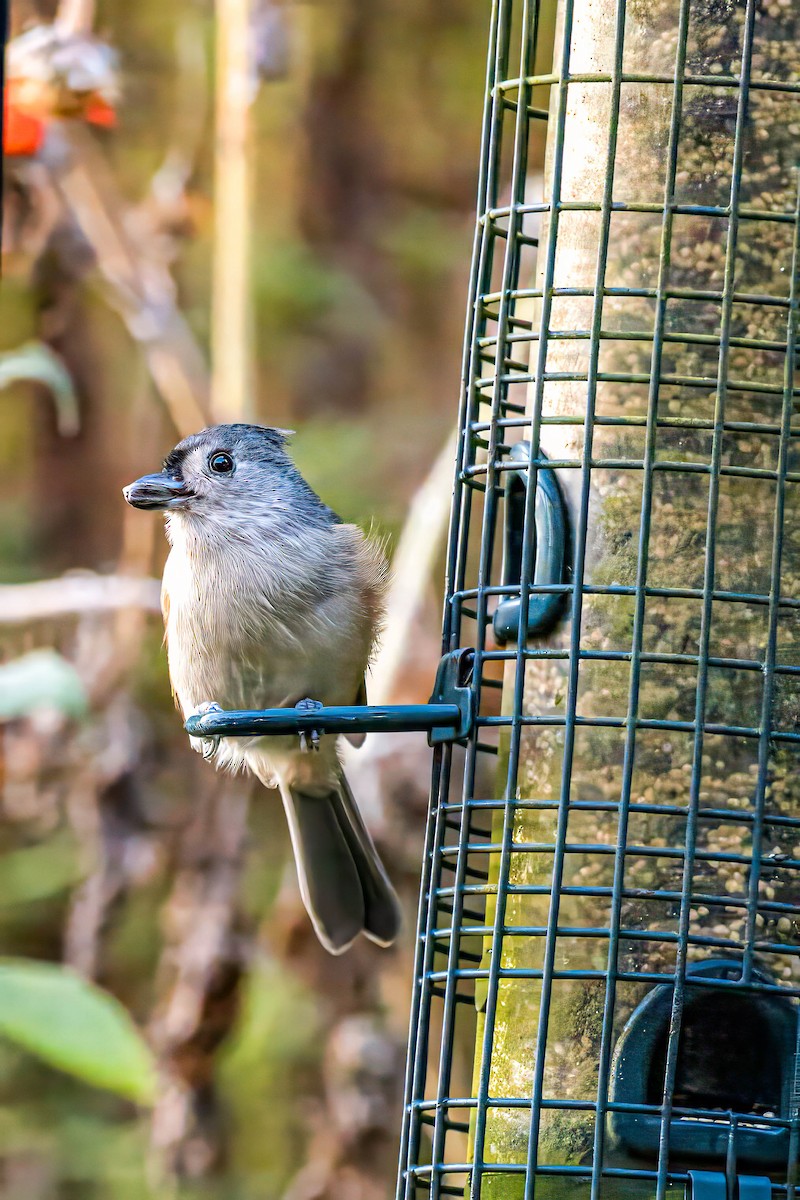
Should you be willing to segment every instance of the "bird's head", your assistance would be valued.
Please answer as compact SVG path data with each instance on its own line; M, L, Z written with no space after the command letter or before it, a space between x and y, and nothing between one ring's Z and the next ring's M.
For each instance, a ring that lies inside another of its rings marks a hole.
M135 508L163 511L170 516L212 520L216 523L229 524L236 521L258 521L285 513L291 521L310 511L329 512L304 481L286 453L287 431L247 424L230 424L210 427L183 440L165 458L160 472L143 476L123 489L124 499Z

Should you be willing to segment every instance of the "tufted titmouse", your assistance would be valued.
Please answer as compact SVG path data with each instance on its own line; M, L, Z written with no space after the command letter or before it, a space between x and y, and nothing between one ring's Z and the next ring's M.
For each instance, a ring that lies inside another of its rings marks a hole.
M161 473L144 476L124 489L125 500L136 508L165 511L167 535L172 547L163 575L162 599L171 686L183 717L218 706L228 710L290 707L307 700L330 705L365 703L365 673L381 621L387 566L380 548L353 525L343 523L310 488L285 452L285 432L255 425L235 424L211 427L185 439L166 457ZM235 770L247 767L267 786L280 788L288 820L303 900L322 944L333 953L341 953L362 932L382 946L394 941L400 922L400 906L354 801L338 759L335 738L314 739L313 747L294 737L225 738L216 744L192 743L219 767Z

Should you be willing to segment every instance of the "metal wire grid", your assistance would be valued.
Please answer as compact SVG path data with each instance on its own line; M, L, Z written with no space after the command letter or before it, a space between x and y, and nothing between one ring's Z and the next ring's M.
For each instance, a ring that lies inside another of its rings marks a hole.
M781 623L795 621L800 599L783 582L787 489L798 482L795 366L800 298L800 192L786 208L742 203L743 133L754 93L800 98L800 84L750 72L759 14L755 0L742 4L738 70L693 73L686 68L692 5L679 0L672 73L625 71L626 0L615 0L611 70L570 73L576 0L563 0L556 72L534 73L542 8L533 0L495 0L492 12L477 221L465 343L458 466L450 537L443 649L474 644L478 722L463 755L447 746L436 754L423 879L398 1197L550 1195L560 1182L595 1199L624 1187L661 1198L686 1181L685 1165L670 1159L670 1118L682 1115L719 1122L721 1114L674 1103L688 964L694 956L737 956L741 977L713 981L724 992L800 997L797 975L779 968L800 956L794 895L782 900L761 885L770 843L787 874L800 868L800 816L771 806L772 756L781 747L797 767L798 723L779 719L776 690L800 676L800 662L778 656ZM546 463L572 476L573 568L569 582L542 589L566 594L569 620L563 645L528 644L523 623L534 572L533 515L537 469ZM660 982L673 988L660 1102L635 1106L614 1103L609 1096L619 994L627 984L638 997ZM685 203L676 200L684 92L694 86L735 96L729 194L726 204ZM663 204L615 200L615 170L623 86L669 85L671 93ZM660 472L707 480L703 577L697 586L657 586L649 577L654 494ZM774 501L767 587L743 590L719 586L717 534L724 479L770 482ZM596 983L601 996L595 1095L575 1098L547 1087L546 1070L554 991L563 981ZM642 472L635 580L597 582L586 568L593 531L592 481L599 472ZM608 85L607 167L599 201L562 198L570 87ZM527 1094L496 1091L496 1026L502 988L527 980L539 990ZM609 286L606 274L615 213L655 214L660 227L656 282L651 286ZM514 587L499 584L498 540L510 444L521 436L531 441L520 582ZM719 287L675 285L673 245L677 217L725 220L723 276ZM790 232L789 285L785 292L737 288L737 250L745 223ZM637 756L648 731L688 739L688 782L671 804L636 794ZM623 743L619 793L613 800L576 795L576 745L583 729L620 732ZM598 213L596 268L591 286L556 285L560 224L572 213ZM711 745L715 754L755 746L753 791L745 808L708 802L703 758ZM646 716L640 711L643 671L648 666L695 669L694 712L685 718ZM529 795L519 779L524 738L538 729L562 729L560 789L556 797ZM646 608L653 599L698 604L697 651L646 648ZM659 1151L652 1162L615 1159L607 1134L607 1113L635 1108L660 1118ZM632 602L630 648L592 650L582 641L583 608L592 597ZM716 670L764 680L756 721L714 720L709 708L710 678ZM593 662L624 664L629 676L624 714L580 712L581 678ZM765 613L764 654L713 653L715 612ZM540 1154L541 1127L550 1114L588 1114L592 1137L578 1162ZM566 663L563 715L531 704L525 688L529 664ZM530 201L527 159L533 130L551 118L548 198ZM493 649L489 631L493 604L510 594L521 596L517 645ZM653 329L607 329L603 308L618 298L652 303ZM529 1114L523 1146L504 1158L487 1133L494 1112ZM659 431L711 437L708 462L658 456ZM559 941L574 936L606 944L605 965L571 969L558 961ZM704 820L747 826L750 853L703 848L701 832ZM733 350L782 356L783 380L736 376L730 365ZM603 342L646 344L650 361L646 370L603 370ZM764 1126L791 1129L787 1168L773 1183L779 1194L795 1195L798 1128L796 1114L759 1117ZM716 307L720 330L670 328L669 306L677 301ZM575 813L608 814L616 823L612 841L580 844L569 838ZM671 343L716 353L716 372L669 372L664 362ZM597 404L603 385L645 386L646 411L614 413ZM582 432L581 454L546 460L540 454L543 431L571 425ZM772 439L778 450L769 466L733 461L726 438ZM635 843L632 820L654 814L676 820L673 845ZM784 336L737 334L735 314L748 308L779 313ZM673 907L675 922L633 928L623 915L629 898ZM643 431L640 455L598 455L595 446L601 430ZM585 298L592 304L588 328L553 328L553 309L561 298ZM566 860L581 855L614 863L605 886L577 884ZM553 371L549 358L554 342L583 341L589 350L585 370ZM553 837L520 842L516 822L522 812L554 814ZM573 897L606 906L607 920L565 926L561 912ZM513 883L513 859L546 856L550 872L542 884ZM684 396L713 394L713 411L672 414L663 400L677 389ZM549 386L564 383L584 385L582 412L556 411ZM542 896L547 918L536 925L515 920L510 901ZM650 887L631 889L627 868L632 855L657 864ZM729 925L699 934L691 924L697 905L725 914ZM508 966L513 939L537 942L537 965ZM722 866L739 868L747 881L737 897L716 878ZM645 948L635 970L621 969L621 943ZM538 246L540 286L531 287L530 251ZM739 1113L725 1114L733 1158ZM665 862L679 869L679 885L657 876ZM542 214L543 244L530 233L530 219ZM652 945L672 946L672 959L648 955ZM753 414L741 413L732 396L745 396ZM777 936L779 921L791 922L790 935Z

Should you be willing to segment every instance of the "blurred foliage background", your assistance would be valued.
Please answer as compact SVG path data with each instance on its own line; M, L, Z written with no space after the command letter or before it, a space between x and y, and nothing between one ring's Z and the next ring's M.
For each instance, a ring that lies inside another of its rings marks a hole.
M78 1067L0 1023L0 1156L0 1196L7 1200L197 1196L230 1200L368 1200L393 1194L415 914L429 767L425 738L371 739L352 769L354 788L409 910L403 943L388 953L364 943L336 961L318 947L299 901L281 805L243 780L221 780L191 753L169 696L156 584L167 550L158 519L125 509L121 486L154 468L174 442L215 414L210 382L213 283L225 248L214 225L215 42L227 5L204 0L12 1L12 67L7 92L17 143L7 142L3 281L0 290L0 634L9 703L0 710L3 809L0 830L0 955L66 965L118 1000L121 1026L130 1013L154 1054L160 1081L155 1105L134 1103L132 1087L87 1083L116 1051L90 1036ZM485 0L341 0L280 4L254 0L250 17L254 66L247 83L252 198L248 253L252 308L252 419L294 429L296 461L317 490L346 519L373 524L396 544L410 506L441 452L438 511L418 560L431 562L379 690L381 700L426 699L438 657L443 527L449 493L447 441L455 419L478 160L488 9Z

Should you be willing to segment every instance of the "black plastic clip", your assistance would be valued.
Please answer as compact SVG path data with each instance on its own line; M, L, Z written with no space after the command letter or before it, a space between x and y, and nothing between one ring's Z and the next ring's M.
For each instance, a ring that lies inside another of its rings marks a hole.
M685 1193L686 1200L772 1200L772 1185L770 1179L764 1176L739 1175L735 1177L735 1190L732 1185L733 1196L729 1197L726 1174L720 1172L689 1170Z
M455 705L459 712L459 720L450 727L431 727L428 733L428 742L430 746L466 738L470 733L474 720L475 695L471 686L474 660L474 650L470 648L460 648L445 655L440 661L430 701L430 705Z
M735 1137L736 1156L747 1164L779 1167L786 1160L790 1145L789 1125L794 1084L797 1013L790 999L766 988L775 982L765 970L753 970L751 986L735 986L741 978L742 962L734 958L689 964L685 980L681 1037L674 1090L683 1096L673 1109L669 1130L671 1153L683 1159L725 1161L728 1155L730 1122L741 1112L748 1118L738 1120ZM660 1106L675 986L670 982L652 988L633 1012L617 1042L612 1065L611 1098L617 1108L608 1115L613 1140L636 1155L658 1157L661 1134L661 1115L644 1109ZM769 1111L781 1120L759 1121L758 1113ZM731 1115L719 1120L717 1113Z
M689 1170L688 1175L688 1181L686 1189L686 1200L727 1200L727 1184L725 1174L721 1172L714 1172L698 1170Z
M738 1175L737 1182L738 1200L771 1200L772 1194L772 1185L770 1179L765 1176Z
M537 485L535 501L535 564L532 583L537 586L560 585L567 582L567 559L569 528L567 508L555 474L550 468L539 466L537 473ZM530 442L522 441L512 447L509 457L520 466L506 472L505 497L505 525L502 582L503 586L519 586L521 575L527 474L530 468ZM564 604L564 592L535 592L528 597L526 628L527 636L541 636L549 632L557 622ZM501 602L494 613L493 623L495 637L502 645L518 638L521 598L513 597ZM540 459L546 459L544 453L540 451Z

